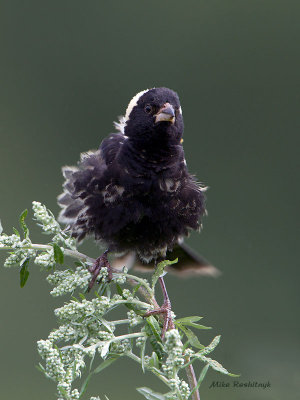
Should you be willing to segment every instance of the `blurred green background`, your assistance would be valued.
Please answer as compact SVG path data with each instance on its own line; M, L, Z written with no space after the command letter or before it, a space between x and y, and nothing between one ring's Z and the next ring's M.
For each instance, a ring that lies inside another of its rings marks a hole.
M209 217L205 219L203 232L190 238L189 243L223 271L219 279L181 280L168 275L167 284L177 317L202 314L204 323L214 330L201 332L201 341L206 344L217 334L222 334L222 342L212 355L232 372L241 374L240 381L271 382L271 389L208 389L214 380L232 383L234 379L209 371L201 391L203 400L298 399L300 390L299 343L299 261L296 222L299 212L299 180L296 175L299 155L299 133L300 5L298 1L129 1L8 1L0 1L0 49L1 65L0 94L1 220L6 231L17 225L17 215L34 200L42 201L57 214L56 196L61 192L61 165L76 163L80 152L97 147L103 138L113 130L112 121L125 112L127 104L135 93L148 87L165 86L173 88L180 94L185 122L184 146L190 171L210 187L208 198ZM46 337L55 324L53 308L60 303L49 296L49 288L37 267L32 265L30 279L24 289L20 289L17 270L1 270L0 397L4 399L54 399L55 385L36 370L35 365L40 361L36 350L36 340ZM133 362L123 360L94 379L88 392L112 399L141 399L134 385L162 389L160 383L149 375L143 375ZM82 247L94 257L99 253L91 240ZM35 229L32 236L41 241Z

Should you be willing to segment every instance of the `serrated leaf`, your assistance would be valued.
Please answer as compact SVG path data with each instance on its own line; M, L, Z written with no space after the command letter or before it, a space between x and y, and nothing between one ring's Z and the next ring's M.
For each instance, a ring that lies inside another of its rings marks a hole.
M25 219L28 213L28 211L26 208L21 214L19 218L19 222L24 234L24 237L27 238L29 237L29 230L25 222Z
M178 258L176 258L176 259L172 261L168 260L165 260L161 262L158 264L152 277L152 288L154 288L159 278L160 277L164 275L164 271L166 266L174 264L178 262Z
M175 321L175 325L184 332L187 337L188 340L191 345L199 349L203 349L204 347L199 341L197 337L190 329L183 325Z
M239 375L234 374L227 372L229 371L225 368L218 362L217 361L207 357L198 353L197 353L196 357L202 361L208 364L213 369L223 374L233 377L239 377Z
M28 279L29 275L28 267L30 259L28 257L22 264L20 272L20 286L22 289L25 285Z
M151 389L146 387L143 387L135 389L141 394L148 400L166 400L166 397L162 394L155 392Z
M205 347L201 352L202 355L206 355L210 353L216 348L220 341L221 336L219 335L215 337L208 346Z
M54 254L54 259L57 263L62 265L64 261L64 255L62 249L55 243L53 243L52 246L53 246Z
M176 322L182 323L191 322L196 322L203 318L204 317L195 316L191 316L189 317L183 317L185 318L176 319Z

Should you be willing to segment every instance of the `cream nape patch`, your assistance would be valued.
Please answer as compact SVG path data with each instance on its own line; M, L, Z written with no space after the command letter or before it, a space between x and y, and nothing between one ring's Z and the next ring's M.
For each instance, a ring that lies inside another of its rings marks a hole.
M132 98L127 107L125 115L125 120L126 122L129 118L130 114L132 110L137 104L140 98L147 92L152 89L147 89L138 93Z
M148 89L141 91L134 96L131 100L128 105L124 116L119 117L119 122L114 122L114 126L123 134L124 134L125 127L127 122L129 119L130 114L133 109L137 104L139 100L145 93L154 88L150 88L152 89Z

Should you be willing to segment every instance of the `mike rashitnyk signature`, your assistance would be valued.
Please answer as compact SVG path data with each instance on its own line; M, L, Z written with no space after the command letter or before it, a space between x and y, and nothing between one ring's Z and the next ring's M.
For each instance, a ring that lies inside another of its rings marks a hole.
M269 381L265 382L252 381L244 382L236 381L230 382L218 381L214 381L210 384L209 389L216 388L255 388L264 389L269 388L271 387L271 383Z

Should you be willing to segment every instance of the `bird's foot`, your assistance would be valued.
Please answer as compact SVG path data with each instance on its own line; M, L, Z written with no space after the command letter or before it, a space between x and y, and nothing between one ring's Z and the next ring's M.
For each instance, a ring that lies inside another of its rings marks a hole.
M176 328L175 327L172 317L171 303L169 299L166 299L161 307L157 309L149 311L142 316L144 317L148 317L152 315L161 315L163 320L163 327L162 331L161 338L164 339L166 331L172 329Z
M108 250L106 250L101 256L96 259L93 265L89 268L89 272L91 273L92 277L89 283L88 287L88 291L90 291L95 283L98 276L102 268L106 267L108 273L107 277L107 281L110 282L112 279L112 268L108 260L107 253L108 255Z

